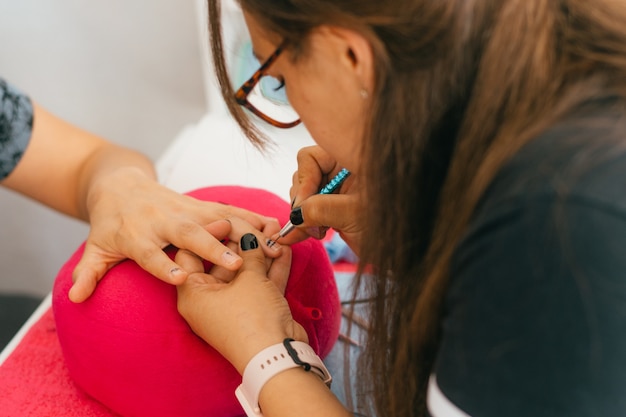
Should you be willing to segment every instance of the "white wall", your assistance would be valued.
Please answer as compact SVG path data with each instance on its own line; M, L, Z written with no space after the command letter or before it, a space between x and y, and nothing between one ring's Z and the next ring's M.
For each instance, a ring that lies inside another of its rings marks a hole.
M185 124L196 122L206 110L202 76L201 49L198 32L197 0L110 0L103 2L76 0L0 0L0 76L27 92L44 107L71 122L117 142L137 149L156 159ZM88 229L84 224L67 218L0 188L0 292L24 292L41 295L49 292L56 273L62 263L86 237Z

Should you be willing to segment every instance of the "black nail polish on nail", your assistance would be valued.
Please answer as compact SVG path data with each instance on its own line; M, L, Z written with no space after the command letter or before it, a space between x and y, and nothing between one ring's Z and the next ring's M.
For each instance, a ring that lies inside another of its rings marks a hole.
M255 235L250 233L248 233L243 235L240 242L241 248L244 252L245 251L258 248L259 246L258 242Z
M290 214L290 220L293 225L301 225L304 221L301 207L297 207L292 210Z
M295 196L291 202L291 204L290 208L293 209L295 204L296 198Z

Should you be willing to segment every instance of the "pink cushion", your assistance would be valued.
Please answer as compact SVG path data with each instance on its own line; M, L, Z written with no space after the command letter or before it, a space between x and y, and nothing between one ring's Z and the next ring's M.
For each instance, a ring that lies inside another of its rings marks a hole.
M82 253L82 246L60 270L53 289L53 307L59 338L70 375L79 387L112 410L126 417L238 416L244 415L233 393L242 378L225 359L193 333L176 310L176 288L157 279L128 259L113 268L99 284L94 295L81 305L70 302L67 295L72 283L71 274ZM340 305L332 269L322 245L317 241L310 239L293 246L293 263L286 296L295 319L305 327L312 347L323 357L328 354L337 338L340 319ZM209 187L188 194L202 200L217 201L250 209L265 215L277 217L284 224L289 212L289 205L278 197L263 190L239 187ZM175 248L166 250L173 257Z

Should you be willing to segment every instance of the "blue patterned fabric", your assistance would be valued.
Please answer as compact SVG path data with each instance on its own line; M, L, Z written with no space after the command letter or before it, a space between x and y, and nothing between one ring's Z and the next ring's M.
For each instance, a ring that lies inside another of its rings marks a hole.
M33 125L33 107L29 98L0 78L0 180L6 178L13 170L21 159L30 139Z

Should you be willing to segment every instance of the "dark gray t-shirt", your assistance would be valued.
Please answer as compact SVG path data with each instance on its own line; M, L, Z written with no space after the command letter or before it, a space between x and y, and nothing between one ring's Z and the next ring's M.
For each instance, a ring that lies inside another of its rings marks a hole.
M6 178L18 164L29 142L31 136L33 124L33 107L29 98L0 78L0 180Z
M457 417L469 415L479 417L566 416L570 417L626 415L626 126L623 104L608 102L601 111L580 112L555 126L524 148L501 170L478 206L472 222L453 259L450 285L445 305L441 344L429 386L429 411L432 417Z

